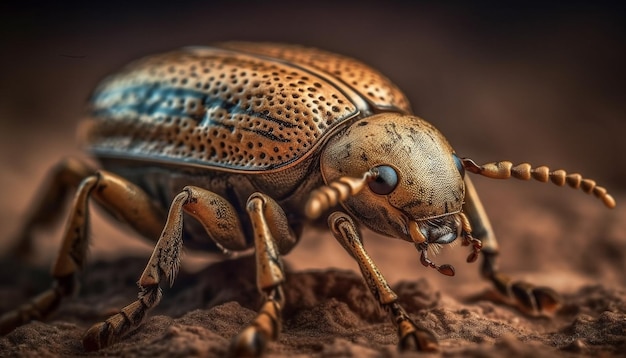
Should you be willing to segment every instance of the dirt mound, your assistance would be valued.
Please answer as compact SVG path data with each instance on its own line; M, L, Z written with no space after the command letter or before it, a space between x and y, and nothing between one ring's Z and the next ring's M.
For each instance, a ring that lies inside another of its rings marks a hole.
M554 319L524 317L513 310L481 297L474 297L466 302L459 301L433 288L426 279L401 281L394 286L401 302L412 317L436 333L445 356L528 356L539 357L570 356L574 353L593 355L618 356L626 350L626 291L597 284L585 286L565 296L567 304ZM182 273L173 288L165 290L164 300L149 316L143 325L117 344L94 354L121 356L202 356L223 355L227 352L230 338L254 317L260 299L254 287L253 261L248 257L215 263L195 274ZM284 314L283 333L278 342L269 344L268 356L316 355L321 356L393 356L397 354L395 330L367 290L360 276L351 271L326 270L298 272L289 271L286 288L287 305ZM0 350L5 355L82 355L81 336L91 324L103 318L134 298L136 291L133 282L145 263L145 258L125 258L109 262L99 262L89 267L84 275L84 283L79 295L63 303L59 312L45 323L34 322L21 327L0 339ZM22 275L15 276L15 263L3 262L2 273L2 310L45 287L45 271L21 266ZM27 278L40 277L41 281L29 279L30 285L24 285Z

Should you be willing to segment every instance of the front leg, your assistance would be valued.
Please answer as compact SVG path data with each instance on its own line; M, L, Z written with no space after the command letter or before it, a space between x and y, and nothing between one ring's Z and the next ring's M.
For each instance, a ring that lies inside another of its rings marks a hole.
M33 253L33 247L34 233L44 228L53 226L60 221L64 213L64 208L70 195L78 188L83 180L96 173L97 170L80 160L72 158L66 158L54 166L51 170L35 198L12 247L9 248L7 256L11 257L30 258Z
M526 314L537 316L549 316L555 313L561 306L561 298L555 291L547 287L538 287L526 282L513 280L508 276L500 272L497 266L497 257L499 253L498 245L492 228L488 218L471 180L467 176L465 180L466 190L466 198L463 208L471 224L473 236L482 241L482 252L484 257L481 272L484 277L490 280L505 302L517 307Z
M339 242L358 263L363 276L371 292L381 305L391 316L398 330L399 348L403 350L438 351L438 343L433 333L413 322L406 312L397 301L397 295L392 291L387 282L365 250L359 232L351 218L343 212L334 212L329 216L328 223L334 235Z

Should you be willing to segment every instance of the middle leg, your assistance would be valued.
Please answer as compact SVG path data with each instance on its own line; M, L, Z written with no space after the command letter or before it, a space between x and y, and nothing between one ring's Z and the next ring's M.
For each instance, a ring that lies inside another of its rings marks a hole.
M268 342L276 340L281 329L281 313L284 302L283 290L282 285L285 281L283 265L280 255L285 254L294 246L298 238L289 225L285 214L281 207L272 199L266 195L259 193L254 193L249 198L247 208L253 226L256 262L257 286L263 296L264 302L256 318L233 339L231 347L231 353L236 356L257 356L265 350Z
M244 249L246 245L245 237L236 211L227 200L214 193L198 187L186 186L174 199L170 207L165 226L149 260L147 265L137 283L140 289L139 298L105 321L94 325L84 334L83 343L85 350L90 351L101 349L119 340L123 335L139 325L149 310L157 305L161 298L161 290L159 286L163 280L167 280L171 286L178 272L182 248L183 220L183 211L199 221L204 227L211 238L222 248L235 251Z

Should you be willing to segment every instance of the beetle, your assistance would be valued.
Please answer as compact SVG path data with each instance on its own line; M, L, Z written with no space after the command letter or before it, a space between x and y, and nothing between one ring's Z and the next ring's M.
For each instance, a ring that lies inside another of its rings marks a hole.
M509 303L530 314L548 315L558 309L561 300L554 290L516 281L496 270L498 246L488 218L467 172L492 178L534 180L579 188L600 198L609 209L615 206L615 200L592 180L560 170L503 161L482 165L458 156L444 136L429 123L413 115L407 98L393 83L377 71L353 59L312 48L279 44L229 42L207 47L190 47L141 59L105 79L93 92L79 130L84 146L99 162L98 168L77 159L68 158L56 166L18 237L17 251L28 252L35 228L60 217L60 199L70 190L76 190L53 271L54 285L28 303L0 317L0 331L4 333L53 311L63 298L76 290L76 275L85 264L90 199L150 240L156 240L154 251L139 279L140 296L106 321L95 324L84 334L83 345L89 351L109 346L138 324L160 300L163 280L172 285L179 269L181 248L221 252L255 249L257 285L264 301L256 318L233 339L232 351L239 354L258 354L279 334L285 276L281 258L295 246L305 225L325 225L358 264L369 289L397 327L400 349L438 350L437 337L409 317L364 247L360 227L411 243L418 249L421 263L451 277L456 272L451 265L435 263L428 254L456 240L471 248L468 263L483 255L482 274Z

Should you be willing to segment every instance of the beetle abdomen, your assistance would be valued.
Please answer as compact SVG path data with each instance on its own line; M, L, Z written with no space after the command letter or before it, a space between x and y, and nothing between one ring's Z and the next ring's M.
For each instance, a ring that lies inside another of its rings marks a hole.
M267 54L226 48L237 44L225 44L224 48L190 48L146 58L131 65L121 72L106 79L95 92L92 98L89 118L85 122L84 133L88 148L97 155L204 166L239 171L264 171L281 167L297 161L313 150L332 129L346 120L370 112L370 106L354 88L311 64L300 64L284 58L269 57L273 50L283 47L265 44ZM400 111L403 101L386 105Z

